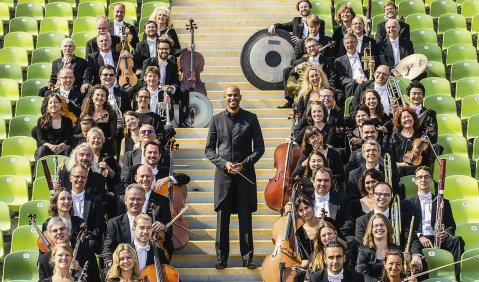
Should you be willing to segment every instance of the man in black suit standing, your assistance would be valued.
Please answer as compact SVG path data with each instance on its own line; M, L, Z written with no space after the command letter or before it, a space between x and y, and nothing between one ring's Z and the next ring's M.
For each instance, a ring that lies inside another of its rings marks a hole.
M383 41L379 42L379 51L380 63L388 66L392 74L396 77L402 76L398 71L394 69L397 64L404 58L410 55L414 54L413 46L411 41L402 40L399 36L400 26L398 20L394 19L388 19L385 25L387 36Z
M397 19L397 7L394 2L395 1L388 1L384 6L384 13L387 19ZM399 36L401 41L410 41L410 26L406 23L404 21L400 21L399 23L400 27ZM377 26L376 39L377 43L379 43L383 41L387 38L387 34L385 26L386 22L385 21L380 23Z
M341 243L335 241L331 241L326 244L323 251L324 263L327 267L325 269L313 273L308 281L315 282L348 282L352 281L356 282L360 282L364 281L364 277L362 274L349 270L343 266L346 261L345 248Z
M110 25L107 17L105 16L97 17L96 26L98 34L101 33L109 33L110 31ZM90 55L99 51L99 50L97 42L97 37L95 37L87 41L86 48L86 59ZM110 34L111 38L112 46L116 46L120 41L120 37Z
M418 224L413 235L417 237L424 248L434 248L435 236L438 235L441 242L439 247L452 253L455 261L459 261L464 251L464 242L461 236L454 236L455 232L456 226L453 216L451 205L447 199L443 199L443 216L441 224L445 225L440 234L436 234L436 219L437 212L436 195L431 194L430 186L432 182L431 169L426 166L421 166L416 169L414 181L418 188L418 195L404 201L415 209L416 220ZM460 266L458 263L455 267L457 280L460 281ZM454 189L452 186L448 189Z
M264 153L265 147L260 125L256 115L240 108L241 96L239 87L232 85L225 89L226 110L214 116L211 122L205 148L206 157L216 166L214 187L215 201L215 210L217 214L216 251L218 261L215 266L219 270L227 267L227 262L230 251L229 244L229 231L231 213L238 213L240 234L239 238L241 254L243 261L243 266L252 269L256 267L253 260L252 212L257 211L257 196L256 177L254 165Z
M84 242L79 245L77 256L73 258L71 266L72 272L72 276L75 277L80 274L85 263L89 263L86 273L88 277L88 281L95 282L100 282L99 270L94 251L90 248L86 242ZM59 244L63 243L71 246L71 223L65 219L54 217L48 221L47 229L49 238L48 239L55 244ZM50 261L52 250L38 256L38 268L40 281L52 277L53 273L53 267ZM76 246L72 246L73 249ZM21 265L17 266L21 268Z
M125 5L121 3L115 3L113 9L113 21L109 21L109 33L113 36L117 36L122 39L126 32L131 34L131 39L130 44L134 50L139 41L137 32L135 27L128 23L124 22L124 20L126 9ZM125 40L127 38L123 38Z

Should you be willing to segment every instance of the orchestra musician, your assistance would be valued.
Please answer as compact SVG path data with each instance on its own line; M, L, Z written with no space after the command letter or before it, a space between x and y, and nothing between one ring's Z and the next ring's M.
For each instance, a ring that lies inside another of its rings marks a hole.
M91 128L95 127L95 121L91 118L83 118L79 123L79 127L80 125L81 132L73 135L73 148L77 147L78 145L82 143L86 143L86 136L88 132Z
M361 135L361 128L363 123L370 120L370 112L368 107L364 105L359 105L361 106L357 107L352 117L345 122L350 125L350 129L346 127L345 133L347 133L348 143L350 151L354 151L358 149L362 145L364 140Z
M343 126L344 120L344 114L336 102L335 97L335 89L330 86L325 86L320 88L319 92L320 100L325 106L328 112L328 117L327 122L333 127L339 127Z
M73 261L72 256L73 258L73 250L68 244L60 244L54 246L50 259L50 263L55 267L51 276L51 277L40 279L39 282L57 282L74 281L74 279L70 273L70 270L72 266Z
M119 282L123 281L140 282L145 282L145 280L140 278L140 274L139 267L138 258L134 248L129 244L125 243L121 243L114 251L112 258L112 263L111 268L107 271L105 282Z
M241 255L244 267L251 269L256 268L253 258L252 213L257 210L257 191L254 165L264 153L265 147L260 125L256 115L244 110L239 106L242 98L238 86L231 85L226 88L224 96L226 104L226 110L214 116L210 124L205 150L206 157L216 166L214 187L215 201L215 210L217 214L216 251L217 258L216 269L223 269L227 267L227 261L230 253L229 232L230 218L232 213L238 213L240 234L239 238Z
M120 3L115 3L113 6L113 21L109 21L109 33L112 35L117 36L125 40L127 39L122 37L128 32L131 36L131 40L130 45L135 48L139 41L137 32L135 26L132 25L124 21L126 10L125 4Z
M145 164L144 153L144 146L150 142L154 141L159 142L155 133L153 126L149 124L143 124L143 122L139 130L140 138L140 143L138 145L134 146L132 151L125 152L124 164L123 162L123 168L128 167L139 164ZM164 162L166 166L169 165L165 162L169 162L168 158L162 158L161 161L163 164Z
M391 117L384 112L384 108L381 102L381 98L379 94L376 90L372 89L366 89L362 95L361 100L361 104L365 105L369 108L370 114L370 121L374 123L378 132L378 140L389 140L393 129L393 125L391 121Z
M413 80L408 86L406 90L408 96L410 101L409 107L413 109L416 113L419 122L419 126L418 131L425 135L427 129L429 128L428 133L428 137L432 144L436 144L437 140L437 133L438 131L436 113L434 110L427 108L423 106L423 101L426 94L424 85L420 82Z
M298 118L302 119L305 113L313 101L321 101L320 96L320 89L324 87L328 86L328 82L327 77L321 67L315 66L305 67L302 76L302 83L295 102L298 110ZM304 118L303 122L307 121Z
M189 48L181 48L179 41L178 36L175 30L171 24L170 26L170 12L166 9L160 6L154 10L150 16L149 20L156 22L158 38L166 41L170 43L170 54L172 55L170 59L178 58L182 53L186 51L192 49L190 48L195 46L190 44ZM147 38L145 34L143 39Z
M135 113L139 116L140 121L142 125L151 125L154 129L155 134L157 139L161 141L162 144L166 145L166 141L170 139L175 136L176 132L172 126L166 127L165 124L166 117L161 116L155 112L151 111L150 107L151 93L147 88L142 88L136 93L135 100L138 108ZM148 81L156 80L157 74L157 67L151 67L152 69L147 76L149 77ZM157 99L156 106L159 107L159 103L162 99L163 101L170 100L167 94L163 99L157 96L156 99ZM164 94L164 90L156 94ZM170 112L174 109L170 108ZM149 84L153 84L151 81Z
M383 105L384 111L387 115L392 115L392 111L389 100L389 96L387 86L388 78L390 74L389 67L385 65L379 65L374 73L374 81L368 81L361 85L359 85L355 91L354 96L352 100L350 109L350 113L353 113L362 100L362 95L366 90L373 89L379 94L381 98L380 100L382 105Z
M97 18L96 23L97 34L104 33L109 33L110 31L110 24L108 19L106 16L102 16ZM90 55L95 53L99 51L97 37L95 37L86 42L86 57L87 59ZM111 34L110 33L112 46L117 46L117 44L122 40L118 36Z
M294 129L294 140L298 145L302 142L305 130L309 126L313 126L321 131L325 143L329 145L334 145L336 141L337 137L335 130L327 122L328 116L328 112L326 108L322 102L318 101L312 101L310 105L307 110L306 114L302 118L296 125Z
M146 38L144 39L136 45L134 56L135 61L135 65L137 69L136 75L141 76L141 68L144 61L150 58L157 57L157 51L158 33L157 35L158 30L157 25L155 21L149 20L144 24L144 30Z
M359 191L362 198L358 199L352 201L352 215L355 220L359 217L370 212L374 209L375 203L374 195L372 187L380 182L384 182L384 178L382 172L374 168L366 169L361 175L359 182Z
M309 33L307 37L297 42L295 46L294 57L293 65L297 63L307 52L306 45L305 47L305 42L307 38L312 38L316 39L320 46L324 46L331 42L331 38L320 33L321 25L321 19L316 15L311 15L307 17L306 22ZM335 57L337 52L334 52L334 48L328 48L323 51L324 56L331 57Z
M133 150L136 144L140 145L140 128L142 124L140 117L136 112L130 111L126 111L123 116L125 127L123 133L123 137L120 144L120 151L118 161L119 168L123 168L125 156L126 152L134 151Z
M338 44L335 47L335 54L337 54L339 49L339 45L342 41L345 35L352 31L352 19L356 17L356 14L352 7L348 5L343 5L336 11L334 19L339 26L335 29L332 36L332 40Z
M375 59L375 61L379 61L377 46L376 41L371 37L365 35L365 31L364 20L359 16L355 16L351 22L351 30L356 36L358 40L358 45L357 49L361 56L365 56L365 48L370 48L368 55L372 55ZM346 50L345 50L343 42L338 42L338 51L337 55L338 57L346 54Z
M154 113L161 113L165 116L163 118L166 122L166 109L161 111L164 111L164 113L161 112L160 107L160 102L168 103L169 112L170 118L170 122L173 118L174 112L172 102L170 95L174 94L173 92L165 91L169 86L166 85L160 88L160 69L156 66L148 66L144 71L144 79L146 86L144 89L148 90L149 94L149 110ZM139 103L142 101L137 101L138 107L142 106ZM179 87L176 85L172 86L173 87ZM147 123L145 119L144 123ZM141 110L144 111L144 109Z
M400 30L399 21L395 19L388 19L385 25L387 37L382 41L378 43L380 63L388 66L392 74L397 77L402 75L396 70L394 68L399 62L402 59L410 55L414 54L413 46L411 41L400 40L399 33Z
M431 185L433 181L430 168L426 166L421 166L416 169L414 176L414 181L418 190L417 195L405 200L415 211L415 219L418 223L418 228L414 231L413 236L417 236L421 244L425 248L433 248L435 236L437 231L435 230L436 224L442 224L444 225L439 235L441 242L440 247L450 252L453 256L455 261L460 261L463 253L465 244L461 236L455 236L456 225L454 219L450 203L447 199L443 199L442 222L437 223L437 205L435 201L436 195L431 194ZM460 282L460 264L455 264L456 278ZM448 189L454 189L454 187L448 187Z
M402 282L406 275L403 268L405 260L405 255L399 250L391 250L386 253L384 261L384 267L382 276L380 282ZM408 276L408 281L417 282L417 278L409 278Z
M387 19L397 19L397 11L398 13L397 7L394 1L388 1L384 6L384 14ZM400 19L399 23L400 27L399 34L400 40L406 42L410 41L410 25L401 20ZM378 44L383 41L387 38L387 33L385 25L386 25L386 20L377 25L376 40Z

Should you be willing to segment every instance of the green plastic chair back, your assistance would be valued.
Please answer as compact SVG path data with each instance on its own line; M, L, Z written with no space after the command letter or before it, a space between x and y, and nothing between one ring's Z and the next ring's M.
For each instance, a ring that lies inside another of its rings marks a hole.
M36 221L37 225L41 226L49 217L48 213L48 209L50 204L48 200L33 200L23 204L20 208L19 213L19 219L18 226L25 226L29 224L28 214L36 214Z
M51 3L58 2L66 3L70 4L73 9L75 10L77 5L76 0L50 0L47 2Z
M461 236L465 243L465 251L471 250L479 248L479 240L476 239L479 238L479 223L467 223L469 224L464 224L456 226L456 233L455 231L456 236ZM461 269L461 273L463 273L464 269ZM477 271L477 265L476 267L476 273Z
M136 25L137 21L137 13L136 15L137 7L137 1L127 2L129 1L110 1L108 16L111 20L113 18L113 14L114 4L117 3L121 3L125 5L125 17L124 21L125 21L134 25Z
M58 171L67 166L69 161L69 157L68 156L60 155L48 155L38 159L36 165L35 178L39 178L45 176L45 175L41 161L44 159L48 160L47 161L47 165L52 176L53 175L54 175L55 170L54 163L54 157L57 157L58 161Z
M58 48L60 47L62 42L65 38L64 34L60 32L46 32L44 33L40 33L37 38L37 43L36 47L38 48L43 47Z
M465 17L459 14L455 13L451 13L449 14L445 14L441 15L438 19L438 24L437 33L440 35L444 33L446 31L452 29L463 29L465 30L467 28L466 21Z
M477 114L470 117L467 123L466 137L469 141L470 140L474 138L479 137L479 114Z
M28 67L27 76L27 80L34 79L49 79L51 75L52 64L50 63L33 63Z
M400 183L402 183L404 185L405 189L405 196L406 198L410 198L416 195L417 195L417 187L414 181L414 175L408 175L400 178Z
M399 3L398 8L398 16L400 17L404 17L408 16L412 14L420 13L425 14L425 7L423 1L415 0L412 0L408 1L403 1Z
M3 271L3 282L11 282L20 280L25 281L38 281L39 277L39 273L37 267L37 262L39 254L38 250L33 251L20 251L11 253L6 256L4 260Z
M6 156L15 155L27 157L32 165L35 161L34 155L37 149L37 141L33 137L21 136L17 136L15 137L10 137L5 140L2 145L2 156ZM28 96L27 99L31 99Z
M479 160L479 139L477 136L475 139L474 137L473 145L472 160L476 161ZM477 168L476 171L476 176L478 172L477 173Z
M472 0L467 0L462 3L461 14L465 17L467 22L469 23L472 21L472 17L478 14L479 14L479 3L476 2L478 1Z
M95 0L94 2L102 4L105 8L106 9L108 4L107 1L108 0ZM79 3L92 2L92 0L79 0Z
M81 47L83 48L89 40L95 37L97 33L96 32L80 32L72 34L72 39L77 47L75 51L76 53Z
M7 138L7 136L6 121L4 119L0 118L0 144L4 142L3 141Z
M25 178L21 176L12 174L21 169L16 163L10 165L9 161L15 157L0 157L0 162L5 165L9 165L9 167L7 168L2 167L0 173L0 200L8 205L10 211L18 211L21 205L28 202L28 187ZM29 170L29 163L27 159L23 157L24 161L23 163ZM19 159L20 157L15 158Z
M444 197L450 201L460 199L466 198L472 200L479 200L479 189L477 180L473 177L461 175L446 176L444 187L445 187L444 192Z
M0 119L2 119L7 125L13 116L11 103L10 103L9 99L4 97L0 97Z
M25 115L30 115L41 116L41 107L44 98L39 96L35 97L31 96L32 97L23 97L19 99L16 105L16 110L15 114L16 116Z
M471 163L468 157L460 154L443 154L437 157L440 159L446 159L446 176L457 175L471 176ZM439 171L440 169L438 164L434 162L433 179L437 182L439 179Z
M0 259L3 259L5 255L4 248L4 243L3 236L0 236Z
M6 63L17 64L21 66L22 70L26 70L28 66L28 53L26 49L19 47L6 47L1 49L0 50L0 62L2 63Z
M463 136L459 135L439 135L438 138L437 144L440 144L443 148L443 154L460 154L466 156L468 156L468 148L467 141Z
M445 250L432 248L424 248L422 251L426 261L429 269L433 269L437 267L442 266L454 262L453 257L451 253ZM429 272L429 277L432 278L437 277L454 279L455 277L454 267L455 266L451 265L430 273Z
M12 234L11 248L10 252L21 251L33 251L38 250L37 241L38 237L39 237L37 232L33 226L29 225L24 225L26 226L21 226L15 229Z
M477 209L479 202L478 200L461 199L459 200L454 200L450 202L454 217L455 222L457 226L464 224L471 223L475 223L479 222L479 209Z
M112 6L112 4L119 3L124 3L122 4L129 3L133 4L135 8L137 7L137 3L139 3L135 0L110 0L110 6Z
M0 63L0 78L3 79L11 79L15 81L20 85L23 81L22 67L18 64L4 63Z
M88 2L81 3L78 5L77 14L77 18L86 17L95 17L95 18L106 15L106 11L105 7L106 7L103 3L90 1Z
M34 42L33 37L31 34L24 32L12 32L7 34L6 34L4 38L4 47L19 47L23 48L27 50L28 54L32 54L31 53L34 48Z
M474 94L476 95L471 95L466 97L462 100L461 107L461 119L466 121L471 117L478 114L479 104L479 94Z
M16 6L15 13L15 17L29 17L34 19L37 21L41 21L44 17L43 11L43 7L41 4L35 3L21 3Z
M446 65L449 66L456 62L465 61L472 61L476 60L477 62L477 52L475 47L469 44L455 44L447 48Z
M323 15L327 14L331 15L331 8L332 10L331 2L321 0L317 1L310 1L312 5L311 12L313 14L319 15ZM165 1L160 1L156 2L156 0L154 3L165 6L169 9L169 5L170 4ZM142 9L143 11L143 7L147 4L151 3L152 2L142 1L143 2Z
M474 61L470 61L466 62L457 62L451 65L451 76L450 80L452 84L456 82L462 78L473 77L479 77L479 64L477 61L473 62Z
M32 196L32 200L50 200L51 196L51 195L46 177L42 176L43 177L36 178L34 182L33 183Z
M444 32L443 37L442 49L444 50L456 44L471 45L472 47L472 36L470 32L468 30L464 29L451 29ZM477 58L473 59L471 60L473 61L477 61Z
M169 5L165 3L159 2L147 2L149 3L144 3L141 8L141 18L150 17L150 16L154 10L158 7L162 7L168 10L169 10ZM331 15L331 3L326 2L322 1L320 5L316 5L316 6L313 4L314 12L312 8L311 13L317 15ZM141 25L139 29L143 30ZM316 1L317 4L321 1Z
M11 79L0 79L0 97L4 97L8 99L9 100L11 105L14 105L18 100L20 95L19 94L19 87L17 82Z
M457 11L456 2L455 2L451 0L437 0L430 3L430 15L436 20L441 16L445 14L457 13Z
M81 58L86 59L86 48L84 47L80 47L82 48L76 48L75 50L75 54L76 56Z
M25 115L21 116L14 116L10 122L9 129L9 137L16 136L31 136L31 131L37 124L38 117L33 115Z
M459 101L468 96L479 94L479 77L467 77L465 78L459 79L456 84L456 95L455 99Z
M5 23L9 22L11 18L10 17L10 9L7 3L0 2L0 20L4 23Z
M346 5L350 6L357 15L362 14L362 1L356 1L352 0L354 1L337 1L334 6L336 11L342 6Z
M40 33L45 32L60 32L64 34L64 35L68 37L70 33L69 29L68 20L64 18L60 17L51 17L47 18L44 18L40 23Z
M412 30L410 33L410 38L414 46L416 46L422 44L437 44L437 35L434 29L415 29L417 30Z
M62 56L60 48L45 47L41 47L34 50L32 54L32 64L37 63L51 63Z
M30 79L23 82L21 88L21 97L38 96L40 88L41 88L50 80L48 79Z
M11 224L10 215L8 204L4 202L0 201L0 231L4 234L10 232L11 228ZM2 249L0 246L0 253L1 251L0 258L4 257L3 256L3 248ZM3 246L3 241L1 241L1 242L2 248ZM1 239L3 239L3 236L0 236Z
M420 82L424 85L425 89L425 93L426 97L431 96L438 95L442 95L451 96L451 90L449 81L447 79L439 77L429 77L422 79Z
M13 32L20 31L26 32L32 34L33 36L37 36L38 34L38 26L37 22L34 18L28 17L15 17L17 18L12 18L10 21L9 28L9 32Z
M425 29L434 29L434 24L433 20L431 16L424 13L415 13L413 14L407 15L405 22L410 25L410 30Z
M169 0L142 0L142 3L155 2L161 2L167 4L169 4ZM315 1L311 1L312 3ZM321 0L319 1L322 2Z
M74 36L73 35L78 33L85 32L91 33L96 35L97 31L96 30L96 18L94 17L87 16L83 17L80 17L74 20L72 37ZM76 42L74 39L73 40Z
M45 4L45 0L17 0L17 2L18 4L23 3L36 3L41 4L44 8Z
M5 4L9 7L10 10L13 10L14 8L14 0L0 0L0 3Z
M467 282L474 281L478 281L479 279L479 273L477 270L477 262L475 259L469 260L467 260L468 258L475 257L479 256L479 249L471 249L467 248L470 249L463 253L461 259L466 261L461 262L461 266L460 281Z
M45 12L45 18L52 17L60 17L65 19L69 22L73 22L73 9L71 5L72 4L60 2L54 2L46 5Z
M349 111L350 113L350 107L352 102L353 96L349 96L351 97L346 98L345 103L344 113L344 117L348 117L350 116Z
M420 44L418 45L414 45L414 49L415 53L422 54L426 56L428 60L429 61L433 61L442 62L442 52L440 47L436 44Z
M456 105L455 99L454 98L450 96L438 95L434 95L425 98L423 103L425 108L429 108L437 112L437 114L449 114L453 115L457 114Z
M373 17L378 15L382 15L384 12L384 4L388 2L387 1L379 0L377 1L371 1L371 16ZM363 2L363 7L366 11L368 3L366 2L364 4Z
M139 22L139 32L138 30L139 34L139 38L143 38L143 35L140 36L140 33L144 33L144 25L145 25L148 20L149 22L149 16L147 17L142 17Z
M471 20L471 33L475 36L477 36L479 32L479 14L477 14L473 16Z
M377 27L381 22L385 22L387 18L382 14L381 14L374 16L372 19L372 32L376 35Z

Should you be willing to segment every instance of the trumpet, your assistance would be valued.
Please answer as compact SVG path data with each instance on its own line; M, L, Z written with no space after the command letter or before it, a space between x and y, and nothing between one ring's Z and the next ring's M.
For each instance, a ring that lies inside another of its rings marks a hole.
M117 115L118 119L118 121L122 120L123 116L119 106L116 100L116 98L113 98L112 101L111 105L113 109Z
M166 124L164 125L171 125L170 120L170 116L169 109L170 111L169 103L165 102L158 102L157 108L157 114L164 118L166 117Z
M389 76L387 83L388 96L391 109L394 115L395 111L400 107L402 107L406 106L399 84L398 79L393 76Z
M372 50L371 43L370 41L368 45L365 49L364 47L364 53L361 59L361 60L363 63L363 69L369 69L369 80L373 80L374 66L375 68L374 62L374 58L372 55ZM371 65L370 62L373 62Z

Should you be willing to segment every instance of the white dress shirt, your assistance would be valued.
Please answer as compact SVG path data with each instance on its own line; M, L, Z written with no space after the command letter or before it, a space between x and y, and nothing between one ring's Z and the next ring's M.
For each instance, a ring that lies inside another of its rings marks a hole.
M152 57L156 57L157 55L157 48L156 44L157 42L157 38L152 39L148 39L147 37L147 41L149 48L150 59Z
M314 57L309 57L308 61L315 66L318 66L319 64L319 57L320 57L319 53Z
M145 195L145 201L144 205L142 209L142 213L147 213L149 205L149 199L151 195L152 190L149 190Z
M132 243L135 239L134 231L133 229L135 216L134 216L127 212L126 214L127 214L129 222L129 228L131 237L131 241Z
M167 84L165 82L166 74L166 67L168 63L167 61L159 61L160 79L159 86L161 87Z
M341 270L341 272L337 274L336 275L330 272L328 268L327 270L328 278L329 282L342 282L343 278L344 280L343 274L344 270Z
M358 43L356 48L357 50L361 50L362 45L364 36L363 34L362 36L358 37L357 38Z
M367 79L362 68L362 64L359 55L360 54L356 51L354 55L347 54L352 71L352 78L355 80L359 79L364 80L366 81Z
M72 190L71 192L73 205L74 211L74 215L84 219L84 203L85 191L81 192L82 193L77 194Z
M389 114L391 114L391 109L389 101L389 96L388 92L387 87L386 85L381 86L374 82L374 90L376 90L380 96L381 100L380 102L382 103L384 109L384 113Z
M300 38L304 38L308 37L309 33L309 32L306 21L305 19L302 19L303 28L302 33L302 37Z
M422 222L422 229L421 231L423 235L430 236L434 235L434 229L432 226L432 195L430 191L429 193L425 195L421 194L418 193L419 199L421 204Z
M327 216L329 213L329 204L330 196L329 191L328 193L322 196L318 195L315 192L314 209L314 213L316 217L321 217L321 210L324 208L326 212Z
M158 101L158 96L159 88L157 88L153 91L150 91L149 89L150 95L150 111L154 113L158 112L157 111Z
M390 208L388 208L383 212L380 211L375 208L374 209L374 214L382 213L386 218L387 218L391 217L389 216L390 212Z
M145 246L142 246L140 242L138 242L135 238L134 242L135 248L137 255L139 264L139 268L140 272L146 267L148 252L150 249L150 244L146 244Z
M113 59L111 49L109 52L105 53L100 51L100 55L103 57L104 65L105 65L109 64L107 65L115 66L114 61Z
M69 98L69 94L71 90L71 89L67 91L68 90L64 90L61 86L60 88L60 96L64 98L65 98L65 99L68 104L69 101L68 96Z
M114 35L118 36L122 36L122 29L124 25L124 22L123 21L121 22L114 21L114 27L113 32L114 30Z
M392 47L394 59L394 66L396 66L399 62L401 60L400 56L399 41L399 37L395 38L397 39L389 39Z

